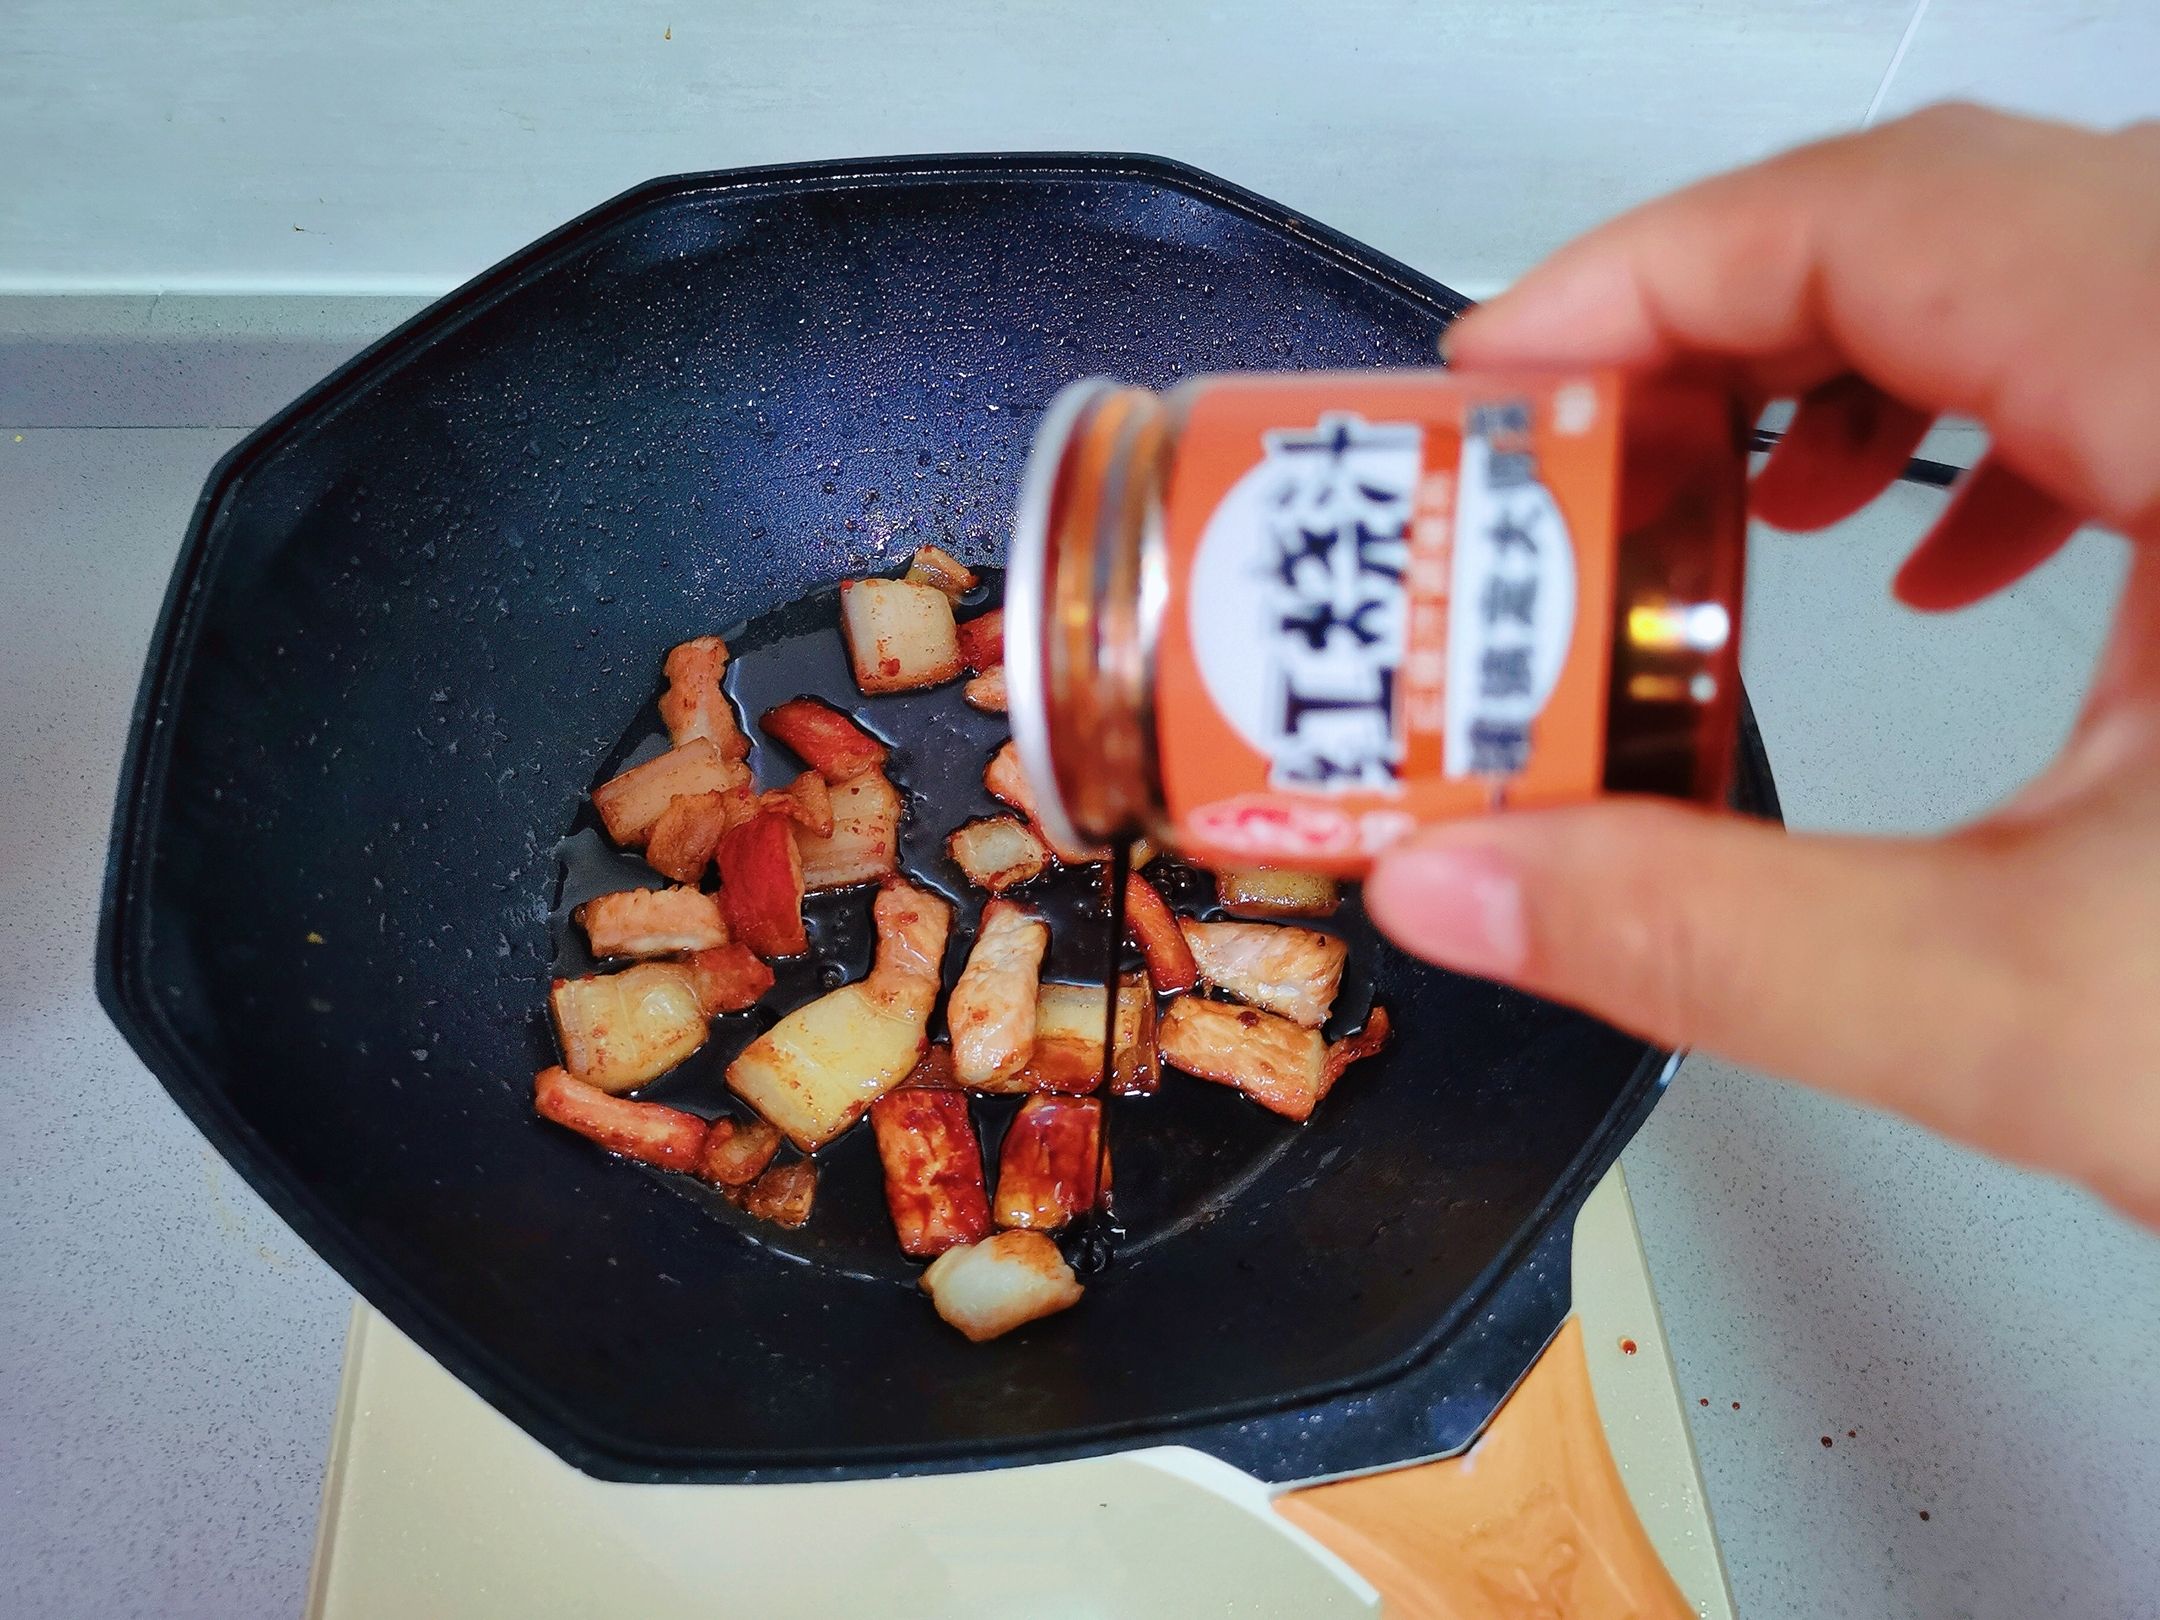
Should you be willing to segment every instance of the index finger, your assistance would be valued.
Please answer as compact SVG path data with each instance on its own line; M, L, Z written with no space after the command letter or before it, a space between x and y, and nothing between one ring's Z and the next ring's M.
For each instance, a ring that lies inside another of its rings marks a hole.
M1581 238L1450 330L1448 356L1467 364L1581 364L1719 369L1750 393L1791 394L1853 372L1916 410L1974 415L1991 429L1994 454L2051 496L2133 532L2160 533L2160 125L2105 135L1968 108L1947 107L1783 155L1650 203Z

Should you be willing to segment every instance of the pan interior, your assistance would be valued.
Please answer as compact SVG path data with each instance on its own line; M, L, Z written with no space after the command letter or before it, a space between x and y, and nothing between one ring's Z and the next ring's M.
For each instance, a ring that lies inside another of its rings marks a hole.
M968 708L956 686L868 699L857 696L839 631L837 591L827 589L760 616L730 633L727 688L753 739L752 766L762 786L783 786L802 764L756 731L755 716L796 695L813 694L848 708L895 750L887 772L905 796L901 870L945 895L956 907L944 978L949 988L963 968L985 898L945 854L944 835L970 819L1006 812L982 787L982 768L1009 733L1004 717ZM1236 1194L1288 1147L1292 1126L1227 1089L1174 1076L1155 1096L1109 1100L1121 1256L1134 1257L1174 1234L1229 1212ZM793 1232L756 1220L690 1177L656 1177L752 1241L852 1278L916 1285L921 1268L896 1249L873 1140L860 1124L819 1152L820 1182L812 1220ZM776 965L776 985L754 1010L719 1020L706 1047L639 1096L707 1116L756 1117L727 1088L724 1069L741 1048L785 1013L870 969L874 888L862 887L806 898L811 953ZM561 841L551 914L552 973L568 977L596 970L571 910L597 893L662 883L637 855L611 849L588 802ZM1051 924L1045 979L1099 983L1108 942L1099 867L1054 868L1011 894ZM1383 946L1363 915L1353 886L1336 917L1302 924L1345 936L1352 947L1329 1036L1360 1028L1371 1002L1370 961ZM1167 857L1150 863L1146 875L1182 913L1220 916L1211 876ZM667 743L656 709L649 703L605 758L600 780L659 752ZM1003 1134L1022 1099L983 1097L972 1106L992 1176ZM1002 570L989 569L960 611L985 611L1002 600ZM944 1035L942 1005L930 1026L933 1039ZM1128 944L1124 966L1138 971L1141 958Z

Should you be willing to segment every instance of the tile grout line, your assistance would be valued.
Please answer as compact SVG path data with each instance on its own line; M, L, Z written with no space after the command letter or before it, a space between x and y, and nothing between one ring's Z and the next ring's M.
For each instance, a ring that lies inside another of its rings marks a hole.
M1874 126L1889 88L1903 62L1929 8L1931 0L1917 0L1914 9L1876 88L1861 122L1861 128L1870 128Z

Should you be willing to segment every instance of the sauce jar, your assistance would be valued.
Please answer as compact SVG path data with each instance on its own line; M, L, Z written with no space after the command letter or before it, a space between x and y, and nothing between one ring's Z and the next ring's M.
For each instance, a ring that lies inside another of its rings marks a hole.
M1096 845L1147 836L1206 864L1359 874L1380 849L1434 819L1638 791L1714 803L1726 794L1736 743L1746 441L1733 401L1712 387L1597 373L1431 371L1201 377L1164 394L1094 378L1063 389L1041 423L1024 479L1006 586L1006 676L1013 735L1045 821L1059 836Z

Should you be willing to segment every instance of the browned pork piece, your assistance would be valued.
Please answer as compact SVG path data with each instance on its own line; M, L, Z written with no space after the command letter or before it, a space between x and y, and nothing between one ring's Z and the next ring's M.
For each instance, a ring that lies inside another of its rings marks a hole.
M689 969L700 1008L708 1017L745 1010L756 1003L774 984L773 970L744 944L733 943L692 953L683 962Z
M668 684L657 706L672 743L679 745L698 739L711 740L727 760L739 762L746 758L750 746L720 685L730 656L723 639L707 635L676 646L668 655L664 665Z
M801 910L806 878L793 824L787 815L769 809L730 829L721 839L716 856L722 881L721 900L731 936L763 957L775 959L799 956L809 949Z
M1257 1009L1185 995L1171 1002L1162 1017L1159 1039L1162 1062L1197 1077L1235 1086L1273 1111L1300 1120L1308 1116L1321 1095L1327 1046L1318 1031Z
M682 962L643 962L617 973L555 980L551 988L551 1010L565 1066L573 1076L611 1094L633 1090L675 1067L704 1043L709 1027L692 968Z
M922 1057L925 1029L940 988L940 967L952 918L948 902L901 879L888 879L872 908L878 943L873 967L866 979L842 986L787 1014L740 1053L726 1071L731 1088L805 1152L814 1151L854 1122L876 1098L900 1083Z
M885 744L865 731L854 719L819 698L800 697L774 707L760 719L761 728L800 757L832 785L883 767L890 752Z
M747 765L727 759L710 739L697 738L617 775L593 791L592 799L613 842L627 848L643 847L649 833L674 798L685 795L724 790L751 781Z
M1126 895L1126 924L1128 935L1142 952L1150 981L1157 992L1168 994L1191 989L1198 975L1194 956L1182 933L1179 922L1155 887L1137 872L1128 875Z
M577 907L573 917L586 933L593 956L604 958L641 958L695 952L726 945L730 939L718 900L694 888L674 887L657 890L627 890L600 896Z
M955 830L946 841L947 854L974 885L996 894L1038 877L1050 865L1050 851L1028 823L1014 816L997 816L972 821Z
M1023 771L1014 744L1009 740L1000 747L985 770L984 783L991 796L1019 811L1061 862L1068 865L1080 865L1106 860L1110 852L1104 847L1068 843L1060 845L1043 825L1034 792Z
M1339 887L1332 877L1313 873L1259 869L1225 870L1216 874L1218 900L1232 916L1262 920L1284 917L1324 917L1332 915L1339 906Z
M1033 1092L1090 1093L1101 1084L1105 994L1101 983L1077 984L1052 982L1038 987L1034 1050L1025 1066L1009 1077L973 1088L993 1094L1016 1094ZM1119 989L1113 1091L1121 1095L1153 1092L1160 1082L1155 1035L1155 1000L1143 974L1128 974Z
M956 639L963 665L970 673L981 674L1004 663L1003 634L1004 612L1000 607L957 625Z
M697 1116L660 1105L616 1097L571 1075L564 1068L550 1066L535 1074L534 1105L538 1115L584 1136L611 1151L669 1170L686 1171L696 1168L706 1135L706 1123Z
M991 1224L979 1146L964 1091L904 1086L885 1094L871 1105L870 1114L884 1176L887 1200L903 1252L925 1260L988 1234Z
M958 1080L970 1087L989 1086L1022 1070L1034 1050L1040 965L1049 943L1049 929L1039 916L1012 901L991 900L983 907L978 934L966 964L948 999L947 1019Z
M765 1171L783 1142L779 1130L763 1120L743 1122L722 1116L711 1123L696 1166L696 1174L705 1181L727 1188L747 1186Z
M650 827L644 852L649 865L678 884L695 885L701 881L727 828L750 813L746 807L739 816L735 807L754 805L755 799L746 784L726 790L677 795Z
M796 843L801 852L804 883L809 892L819 892L882 879L895 873L898 865L899 831L904 806L898 792L881 772L874 769L833 786L830 795L833 824L830 833L821 837L804 828L796 832Z
M815 770L802 773L786 788L770 790L758 798L759 809L779 810L807 832L820 838L829 837L834 830L835 818L830 791L824 779Z
M937 685L960 676L963 668L950 597L934 586L882 578L844 581L841 587L841 621L856 682L864 693L874 695Z
M977 575L943 549L935 545L926 545L916 549L904 580L909 584L928 585L941 591L949 597L957 598L976 588L979 582Z
M1347 943L1338 937L1294 926L1244 922L1198 922L1181 919L1182 930L1196 963L1200 979L1246 1002L1315 1029L1326 1021L1338 990L1347 954Z
M732 1195L744 1210L756 1217L787 1228L797 1228L805 1224L811 1214L817 1181L816 1165L808 1159L800 1159L769 1168L747 1187Z
M1375 1004L1370 1010L1364 1027L1354 1034L1329 1043L1323 1067L1321 1094L1323 1098L1352 1063L1375 1055L1384 1048L1391 1035L1391 1022L1385 1007Z
M1102 1104L1098 1099L1040 1094L1028 1098L1009 1126L1001 1147L994 1215L998 1227L1054 1231L1096 1204ZM1108 1193L1112 1179L1107 1154L1102 1157L1103 1191Z
M1162 1016L1159 1040L1162 1062L1196 1077L1235 1086L1262 1105L1293 1120L1306 1119L1351 1062L1377 1051L1388 1035L1386 1010L1375 1006L1364 1031L1329 1046L1317 1031L1258 1009L1186 995L1172 1002Z
M1077 1303L1084 1291L1049 1237L1033 1231L1007 1231L945 1252L926 1269L921 1281L939 1315L973 1341L980 1343Z

